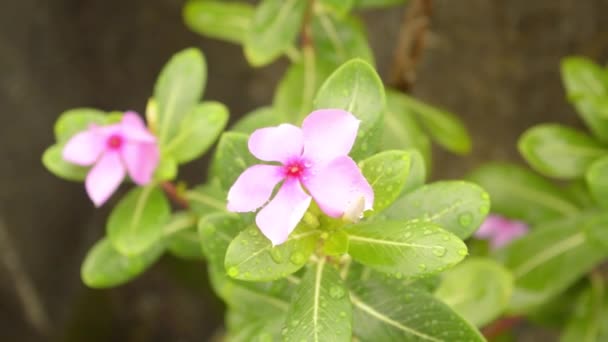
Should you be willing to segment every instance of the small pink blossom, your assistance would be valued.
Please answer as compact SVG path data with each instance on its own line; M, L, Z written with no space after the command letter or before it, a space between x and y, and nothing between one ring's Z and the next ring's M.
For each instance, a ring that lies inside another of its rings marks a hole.
M523 222L514 220L510 220L498 215L492 215L488 216L474 235L476 238L481 239L489 240L492 249L496 249L506 245L512 241L528 233L529 227Z
M64 160L82 166L93 166L87 175L85 182L86 191L96 207L101 206L119 186L127 173L134 182L139 185L144 185L150 182L154 172L159 162L159 150L156 137L149 132L141 118L134 112L125 112L121 122L112 125L102 126L92 125L85 131L75 134L65 145L62 155Z
M351 113L336 109L324 109L312 112L304 121L301 128L288 124L259 129L252 133L248 142L249 150L254 156L263 161L280 163L280 165L255 165L245 170L236 181L228 193L228 210L235 212L252 212L263 206L256 217L257 225L265 236L275 245L285 242L307 210L312 199L316 202L321 210L330 217L338 218L364 198L364 211L373 207L374 194L370 185L364 177L357 165L348 155L355 141L360 122ZM283 182L274 198L268 202L277 184Z

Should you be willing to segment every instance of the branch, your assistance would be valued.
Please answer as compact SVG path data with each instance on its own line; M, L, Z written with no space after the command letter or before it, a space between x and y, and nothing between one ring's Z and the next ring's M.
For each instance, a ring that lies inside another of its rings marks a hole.
M0 217L0 256L8 272L9 276L13 281L18 297L21 302L27 320L36 330L40 334L44 336L48 336L51 326L49 317L31 278L30 278L25 270L10 238L7 227L5 226L4 222Z
M313 48L314 44L313 39L311 23L313 17L314 5L315 0L308 0L307 7L304 16L302 24L301 35L300 34L301 42L301 47L304 49L309 48Z
M189 209L190 205L189 200L184 197L180 194L176 187L173 183L167 181L167 182L160 183L163 189L169 198L175 203L184 209Z
M394 87L406 93L410 91L416 77L416 66L419 61L426 44L427 35L431 20L432 6L432 0L412 0L411 4L406 9L399 34L398 43L397 47L394 53L393 61L389 77L389 84Z
M514 316L512 317L504 317L485 327L482 330L483 335L489 340L497 337L503 333L510 330L514 327L522 322L524 318L520 316Z

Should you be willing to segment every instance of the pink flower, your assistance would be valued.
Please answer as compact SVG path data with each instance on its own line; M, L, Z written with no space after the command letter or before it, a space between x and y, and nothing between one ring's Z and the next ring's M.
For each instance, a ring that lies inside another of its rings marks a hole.
M88 130L76 134L66 143L62 154L64 160L82 166L93 166L87 175L85 183L86 191L97 208L104 203L119 186L127 173L134 182L139 185L144 185L150 182L159 161L159 150L156 137L149 132L141 118L134 112L126 112L120 123L106 126L91 125Z
M354 161L348 155L356 138L360 122L351 113L336 109L325 109L312 112L303 122L301 129L291 124L282 124L278 126L259 129L253 132L248 141L248 146L251 153L260 160L280 163L280 165L255 165L245 170L236 181L228 193L228 210L235 212L252 212L263 206L256 217L256 223L264 235L275 245L285 242L307 210L313 198L322 211L330 217L338 218L364 198L364 210L372 209L374 198L373 190ZM276 186L281 180L283 182L274 198L266 205Z
M492 249L497 249L528 233L528 227L525 223L520 221L510 220L498 215L489 215L474 235L476 238L489 240Z

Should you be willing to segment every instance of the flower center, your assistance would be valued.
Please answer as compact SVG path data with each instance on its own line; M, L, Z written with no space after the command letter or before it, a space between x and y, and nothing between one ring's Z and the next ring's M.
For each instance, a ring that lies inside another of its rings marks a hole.
M301 178L307 170L310 165L304 161L302 160L293 160L284 165L284 170L286 177L295 178Z
M107 143L108 148L115 150L120 148L122 146L123 142L123 137L117 134L113 134L108 138Z

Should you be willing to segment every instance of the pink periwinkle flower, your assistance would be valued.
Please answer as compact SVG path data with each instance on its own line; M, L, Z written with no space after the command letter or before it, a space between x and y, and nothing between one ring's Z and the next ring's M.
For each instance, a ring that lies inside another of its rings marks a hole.
M119 186L127 173L134 182L139 185L144 185L150 182L154 172L159 162L159 149L156 137L151 134L138 114L134 112L125 112L121 122L112 125L100 126L92 124L87 130L76 134L67 142L62 152L64 160L82 166L93 166L87 175L85 182L86 191L96 207L102 206Z
M523 222L514 220L510 220L498 215L493 214L488 216L474 235L476 238L489 240L491 249L496 249L504 246L511 242L511 241L521 237L527 233L529 229L527 225Z
M256 217L256 223L264 235L275 245L285 242L306 212L312 199L316 202L321 210L330 217L338 218L364 198L363 210L372 209L374 198L373 190L356 164L348 155L356 138L360 121L348 112L336 109L323 109L312 112L304 120L301 128L288 124L259 129L252 133L248 142L249 150L254 156L263 161L281 163L277 165L255 165L245 170L232 186L228 194L228 210L235 212L252 212L263 206ZM283 182L274 198L267 203L277 184Z

